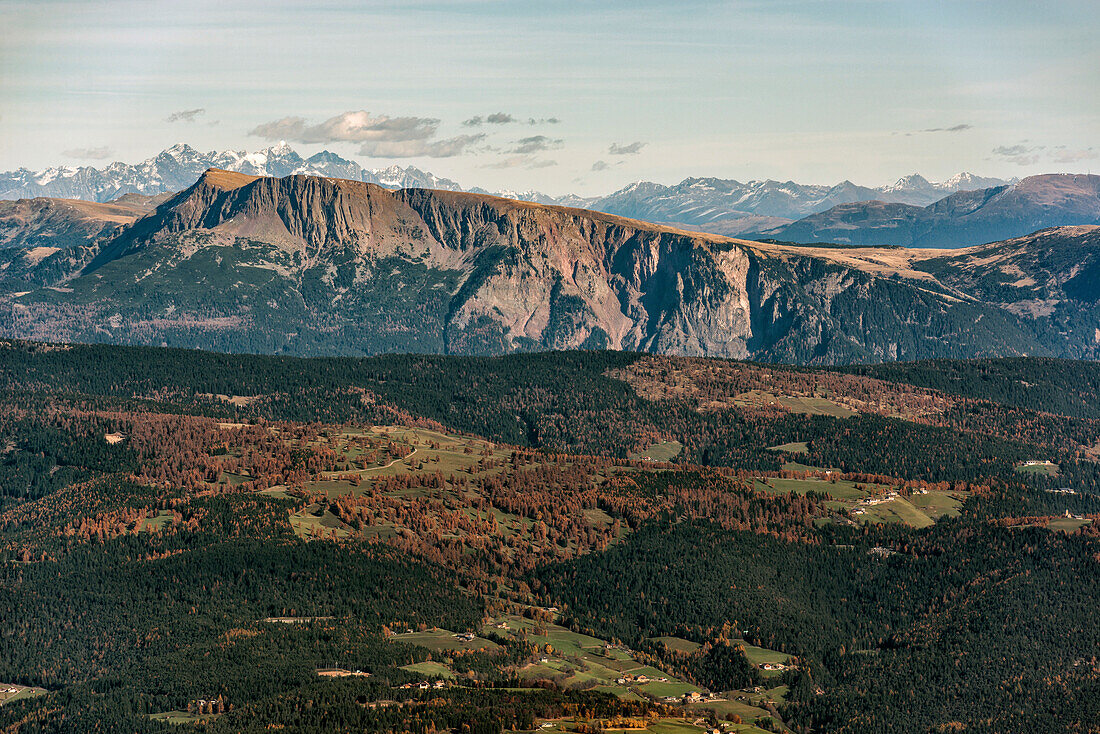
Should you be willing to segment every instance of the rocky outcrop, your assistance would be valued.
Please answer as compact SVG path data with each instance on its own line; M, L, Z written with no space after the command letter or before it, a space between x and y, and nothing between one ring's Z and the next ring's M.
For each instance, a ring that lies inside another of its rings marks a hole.
M964 279L940 277L933 255L797 247L729 239L582 210L458 192L411 189L394 192L361 182L296 175L277 179L214 170L101 246L79 277L72 278L73 264L90 260L50 255L27 283L55 286L12 297L9 317L0 316L0 335L154 343L305 354L361 354L389 351L492 353L545 349L605 348L812 363L828 363L947 356L1062 353L1056 340L1026 313L968 294Z

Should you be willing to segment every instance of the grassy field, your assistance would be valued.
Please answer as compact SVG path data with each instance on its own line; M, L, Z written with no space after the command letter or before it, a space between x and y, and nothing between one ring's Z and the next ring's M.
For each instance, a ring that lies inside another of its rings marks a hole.
M158 531L164 528L171 522L172 516L171 512L164 510L160 510L155 517L144 519L141 524L139 530L144 531Z
M442 678L455 678L454 672L444 664L437 662L427 661L401 666L401 669L416 673L427 678L441 679Z
M773 650L752 645L740 639L731 640L731 643L742 645L745 651L745 655L749 662L754 665L760 665L764 663L787 663L792 657L788 654Z
M541 649L539 661L519 668L516 674L527 680L548 679L559 680L564 686L595 681L600 689L621 697L634 698L638 692L656 696L677 695L699 688L678 680L665 672L634 660L629 651L615 647L608 647L604 640L574 632L555 624L540 624L523 617L509 615L492 621L484 627L484 631L527 640ZM615 681L625 676L637 676L643 674L650 678L664 678L668 680L642 684L631 682L620 684ZM508 628L499 627L503 622Z
M1043 463L1027 465L1027 464L1016 466L1015 469L1016 473L1049 476L1058 476L1060 466L1048 461Z
M928 527L942 516L958 516L967 496L966 492L952 492L932 491L906 499L901 497L871 505L862 505L859 501L878 496L892 489L885 486L855 483L850 481L815 478L793 479L771 477L755 481L755 490L775 494L797 493L804 494L810 491L829 494L837 502L827 502L826 507L833 510L848 509L861 511L856 513L860 522L876 524L898 522L918 528Z
M928 491L924 494L915 494L908 498L909 503L933 520L943 517L956 517L960 515L961 508L969 493L959 492Z
M689 704L686 708L690 711L702 714L713 712L719 719L723 719L730 714L740 717L745 724L750 724L760 718L771 715L764 709L742 701L730 700L723 701L712 701Z
M688 653L693 652L702 646L698 643L677 637L666 636L664 637L649 638L652 640L661 642L667 647L672 650Z
M176 725L190 724L194 724L201 721L215 718L219 715L213 714L206 714L201 716L178 710L175 710L148 715L150 719Z
M252 481L252 477L242 474L237 474L226 472L222 472L218 480L218 484L226 484L229 486L238 486L248 481Z
M768 450L782 452L804 454L808 453L808 442L792 442L789 443L768 447Z
M927 527L934 524L934 520L904 499L898 496L898 498L877 504L864 507L864 514L859 516L861 521L867 523L881 523L900 522L918 528Z
M776 494L786 494L790 493L803 494L809 491L829 494L833 497L840 500L857 500L868 496L868 491L857 489L854 482L843 480L830 480L815 478L797 479L769 478L764 482L756 481L756 490ZM863 485L874 489L877 485Z
M814 472L831 471L840 473L839 469L832 467L825 467L813 466L799 462L785 462L781 468L786 471L803 471Z
M479 637L475 637L472 641L459 640L453 632L443 629L436 629L420 632L411 632L390 636L390 640L421 646L436 651L465 650L479 650L494 651L499 650L500 646L490 640Z
M289 517L291 528L295 534L302 538L323 537L330 537L343 538L350 535L351 531L343 526L339 519L329 511L316 504L310 504Z
M636 452L629 455L629 458L636 460L646 458L655 461L666 462L679 455L683 448L681 443L676 440L651 444L644 452Z
M24 686L16 684L0 684L0 706L12 701L44 695L47 691L43 688Z
M1047 527L1052 530L1060 531L1069 533L1075 531L1084 525L1093 522L1089 519L1065 518L1057 518L1050 521Z
M656 734L685 734L689 732L693 734L703 730L702 728L695 726L689 721L685 719L681 719L663 718L651 723L645 730L633 729L610 729L604 730L609 734L627 734L630 732L637 732L641 731L652 732Z
M764 408L768 407L785 409L797 414L818 415L825 415L842 418L849 417L857 413L826 398L820 397L804 397L780 395L758 390L754 390L736 395L734 401L735 405L746 407Z

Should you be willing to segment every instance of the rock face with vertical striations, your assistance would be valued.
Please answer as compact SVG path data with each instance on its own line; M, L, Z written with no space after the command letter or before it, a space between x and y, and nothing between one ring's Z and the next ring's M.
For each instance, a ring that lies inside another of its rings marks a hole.
M278 179L210 169L194 184L133 223L50 254L33 266L0 277L0 335L29 338L179 345L225 350L301 354L367 354L388 351L476 354L548 349L605 348L813 363L1006 354L1096 355L1098 345L1043 320L1042 311L991 298L971 285L982 269L980 248L962 251L972 259L955 268L944 251L814 248L746 241L685 231L589 211L459 192L417 189L392 191L365 182L297 175ZM1061 295L1060 319L1081 319L1080 335L1096 306L1072 287ZM1036 241L1049 250L1068 251L1093 231L1053 232ZM1034 268L1041 259L1015 258L1006 268Z

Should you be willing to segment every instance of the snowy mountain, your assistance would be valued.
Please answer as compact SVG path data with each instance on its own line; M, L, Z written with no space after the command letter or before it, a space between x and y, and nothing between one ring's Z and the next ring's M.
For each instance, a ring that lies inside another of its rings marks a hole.
M108 202L130 192L149 196L186 189L209 167L254 175L282 177L296 173L376 183L390 189L419 188L484 193L542 204L556 204L732 235L777 227L839 205L871 200L925 206L957 192L1003 185L1009 182L962 173L936 184L914 173L890 185L871 189L846 181L833 185L811 185L771 180L740 182L732 179L689 178L671 186L641 181L603 197L581 197L570 194L556 199L537 191L490 191L467 187L412 166L365 169L359 164L326 150L305 159L283 141L257 152L229 151L201 153L187 144L178 144L139 164L112 163L101 170L91 167L55 167L36 172L24 168L0 174L0 199L46 197Z
M1007 181L1003 179L977 176L968 172L962 172L943 182L934 183L915 173L902 178L892 185L880 187L876 190L882 195L876 198L889 203L902 203L920 206L926 206L951 194L961 191L972 191L1015 183L1018 179L1014 178Z
M55 167L36 172L24 168L0 174L0 200L46 197L108 202L128 193L151 195L182 190L193 184L206 169L216 168L253 175L280 177L291 175L312 175L363 181L391 188L425 188L461 190L459 184L412 167L401 168L395 165L385 169L371 170L329 151L323 151L304 159L284 141L256 152L229 151L201 153L187 144L177 144L140 163L130 164L115 162L102 169L90 167Z

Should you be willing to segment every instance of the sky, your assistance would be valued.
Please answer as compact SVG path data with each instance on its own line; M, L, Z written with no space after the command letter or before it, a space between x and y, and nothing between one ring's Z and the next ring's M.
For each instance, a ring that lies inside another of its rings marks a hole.
M937 181L962 171L1005 178L1039 173L1100 171L1100 4L1094 0L936 0L520 1L320 0L316 2L0 0L0 170L140 161L179 141L203 150L258 150L284 138L304 156L326 148L369 167L414 165L471 187L595 195L641 179L670 184L691 176L883 185L915 171Z

